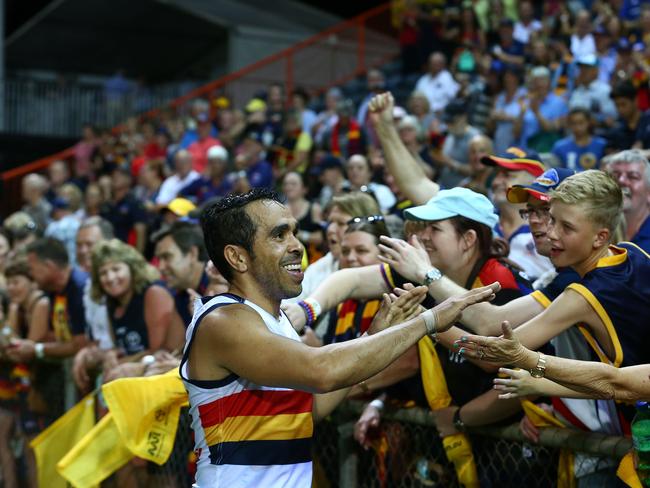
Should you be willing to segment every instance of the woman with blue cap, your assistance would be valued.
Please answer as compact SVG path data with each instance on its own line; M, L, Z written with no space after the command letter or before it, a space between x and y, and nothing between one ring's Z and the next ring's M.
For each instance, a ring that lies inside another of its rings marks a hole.
M463 187L441 191L424 205L409 209L404 212L407 221L405 227L406 234L416 236L426 250L433 267L426 275L423 284L428 285L445 275L458 284L467 288L473 288L499 281L502 286L493 303L502 304L530 292L530 285L514 266L505 259L508 251L506 243L493 238L492 229L498 220L492 203L484 196ZM519 402L497 403L497 395L491 391L493 375L425 337L418 346L422 388L428 404L436 413L436 423L450 459L455 465L457 474L466 486L478 486L478 475L472 456L468 438L462 434L465 421L471 425L483 425L507 418L520 409ZM324 312L348 298L365 299L375 298L398 287L404 287L407 280L401 276L388 264L335 272L307 299L312 303L317 302ZM387 377L395 382L413 375L416 371L401 370L401 375L382 374L383 381L367 380L364 390L385 387ZM391 248L381 245L384 263L390 260ZM375 421L364 414L364 421L371 425ZM296 322L302 318L293 312L290 316ZM454 446L458 446L458 456L454 459Z

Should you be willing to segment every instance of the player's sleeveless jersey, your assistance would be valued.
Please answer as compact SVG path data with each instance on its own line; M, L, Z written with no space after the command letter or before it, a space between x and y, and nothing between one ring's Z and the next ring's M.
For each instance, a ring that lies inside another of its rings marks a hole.
M624 242L610 248L614 255L599 259L596 267L587 273L580 282L571 284L567 288L575 291L584 297L603 321L614 345L615 355L613 363L617 366L631 366L650 362L650 327L647 322L650 314L650 256L633 243ZM594 347L598 352L598 345L588 332L583 331Z
M299 337L284 314L278 319L248 300L229 294L224 294L197 300L192 321L186 332L186 344L179 372L189 395L190 413L197 457L196 488L270 487L310 487L312 478L311 441L313 431L312 410L313 395L309 393L290 389L262 386L233 374L218 381L200 381L188 379L187 362L194 337L202 319L216 308L233 304L245 304L257 312L272 333L298 341Z

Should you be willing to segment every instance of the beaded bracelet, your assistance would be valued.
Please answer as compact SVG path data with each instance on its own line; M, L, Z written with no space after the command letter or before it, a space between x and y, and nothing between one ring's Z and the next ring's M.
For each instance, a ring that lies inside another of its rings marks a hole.
M297 303L303 310L306 316L306 326L310 326L317 321L322 309L318 301L312 298L308 298Z

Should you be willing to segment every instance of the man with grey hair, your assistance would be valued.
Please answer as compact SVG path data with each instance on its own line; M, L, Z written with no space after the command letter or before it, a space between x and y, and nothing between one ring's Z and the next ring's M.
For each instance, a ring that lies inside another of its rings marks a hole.
M568 112L567 104L563 99L552 92L551 87L550 70L544 66L537 66L530 71L530 88L527 98L522 101L522 109L519 116L515 121L514 128L515 136L519 137L519 147L525 150L532 149L539 152L548 152L555 141L550 139L564 126L564 120Z
M103 356L99 351L111 349L113 346L107 309L105 301L98 303L90 298L91 281L89 278L84 286L83 301L85 317L93 343L86 346L79 350L74 358L72 373L76 384L84 392L89 385L89 379L88 370L95 366ZM89 274L92 272L92 250L98 243L114 238L113 227L109 221L97 216L93 216L82 221L79 227L76 238L76 258L79 267Z
M641 150L632 149L620 152L609 157L606 166L606 170L618 183L622 190L623 196L623 212L625 217L626 225L624 240L631 241L647 252L650 252L650 163Z
M47 227L50 220L50 216L52 207L45 197L48 187L48 180L43 176L36 173L30 173L23 178L21 184L21 191L22 199L25 203L22 210L32 218L41 232Z
M179 150L176 154L174 160L175 172L164 181L161 186L155 203L161 208L165 206L175 198L176 198L179 191L200 177L200 174L192 169L193 165L193 159L191 154L186 150Z

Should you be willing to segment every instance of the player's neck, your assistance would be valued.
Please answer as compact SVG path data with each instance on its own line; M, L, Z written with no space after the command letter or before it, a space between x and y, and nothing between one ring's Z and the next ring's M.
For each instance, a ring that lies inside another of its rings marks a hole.
M578 137L574 136L574 140L576 144L577 145L581 147L587 146L590 143L591 139L591 135L587 133L587 134Z
M275 317L280 317L280 301L265 294L261 289L258 283L246 283L232 283L229 289L229 293L239 296L254 303Z

